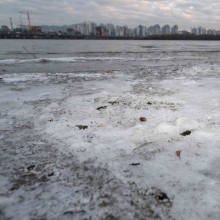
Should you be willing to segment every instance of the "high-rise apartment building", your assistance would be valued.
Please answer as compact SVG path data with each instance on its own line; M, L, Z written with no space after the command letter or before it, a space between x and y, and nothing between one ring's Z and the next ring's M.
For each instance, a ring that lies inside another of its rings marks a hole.
M162 35L166 35L170 34L170 27L167 23L167 25L164 25L161 30Z
M197 28L193 27L195 28L191 28L191 33L197 35L201 35L206 34L206 29L201 26L200 26Z
M171 34L178 34L178 27L179 26L175 25L171 28Z
M142 37L143 35L143 27L144 26L140 25L137 27L137 37Z
M88 22L90 21L87 22L88 26L88 31L89 35L95 35L95 30L96 24L93 22Z
M81 34L86 36L89 35L89 27L87 22L83 22L81 25Z
M128 36L130 37L134 37L135 36L134 33L134 29L130 28L128 30Z
M114 24L108 24L110 23L106 24L107 31L108 30L114 30Z
M148 27L147 31L147 35L151 36L152 34L153 36L153 26L149 26L151 27Z
M153 26L153 30L152 35L160 35L161 33L160 26L161 25L157 24Z
M197 30L197 35L202 35L206 33L206 29L201 26L199 26Z
M147 28L144 26L140 25L136 28L137 30L136 36L139 37L145 37L146 36L146 32Z
M125 25L124 27L123 25L124 32L124 36L129 36L129 29L127 25Z
M123 37L124 35L124 28L120 26L116 26L115 31L115 36L119 37Z

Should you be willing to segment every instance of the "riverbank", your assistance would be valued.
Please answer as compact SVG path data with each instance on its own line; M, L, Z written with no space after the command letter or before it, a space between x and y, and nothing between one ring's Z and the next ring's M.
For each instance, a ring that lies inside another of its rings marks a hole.
M0 52L0 175L0 219L7 219L125 219L198 219L205 220L209 218L218 220L220 216L219 205L220 199L217 193L220 189L219 154L220 111L219 86L220 69L218 51L218 42L209 42L205 44L199 42L161 41L111 41L107 44L103 41L92 42L86 41L5 41ZM23 42L29 53L23 50ZM37 58L33 58L32 52Z
M173 40L188 40L186 41L193 40L199 41L202 40L206 40L211 41L220 40L220 35L200 35L186 34L166 35L159 35L143 37L126 37L128 36L121 37L101 36L72 36L68 34L64 34L50 33L51 34L43 33L36 34L32 33L33 34L25 33L0 33L0 39L36 39L53 40L51 39L60 40L110 40Z

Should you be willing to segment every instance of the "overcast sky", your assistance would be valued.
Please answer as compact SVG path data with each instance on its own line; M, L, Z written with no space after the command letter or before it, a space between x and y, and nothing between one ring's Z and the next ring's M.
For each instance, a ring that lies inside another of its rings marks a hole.
M208 29L211 28L220 29L220 0L174 0L176 1L160 0L155 1L153 0L0 0L0 25L4 24L9 25L9 16L13 19L14 26L20 25L19 12L29 10L32 25L44 25L42 24L55 25L73 24L85 21L93 21L97 23L111 23L121 25L127 25L130 27L135 27L140 24L146 26L157 24L163 25L168 24L172 25L177 24L180 30L184 29L188 30L193 26L203 26ZM27 18L25 14L22 17L23 24L27 24Z

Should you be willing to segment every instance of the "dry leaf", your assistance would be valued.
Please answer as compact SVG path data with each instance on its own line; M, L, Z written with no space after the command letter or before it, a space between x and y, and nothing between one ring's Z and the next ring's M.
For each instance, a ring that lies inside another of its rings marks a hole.
M180 158L181 160L181 151L183 150L178 150L180 151L176 151L176 156Z
M98 127L105 128L107 126L103 124L99 124L101 125L98 125Z

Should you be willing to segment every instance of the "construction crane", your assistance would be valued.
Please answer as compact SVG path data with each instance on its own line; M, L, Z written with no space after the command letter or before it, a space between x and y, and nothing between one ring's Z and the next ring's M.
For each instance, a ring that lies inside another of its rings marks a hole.
M27 14L28 21L29 27L31 26L30 21L30 16L28 11L26 12L19 12L20 14L25 13L23 14ZM21 26L22 24L22 19L21 21Z
M20 21L21 25L20 25L22 29L23 24L22 23L22 16L21 18L22 13L20 13Z
M21 28L23 27L22 22L22 14L26 14L28 19L28 24L27 28L29 33L39 33L37 32L41 33L42 32L42 28L39 26L31 26L30 17L30 15L28 11L21 11L19 12L20 14Z
M13 30L13 27L12 18L8 18L10 19L11 30Z

